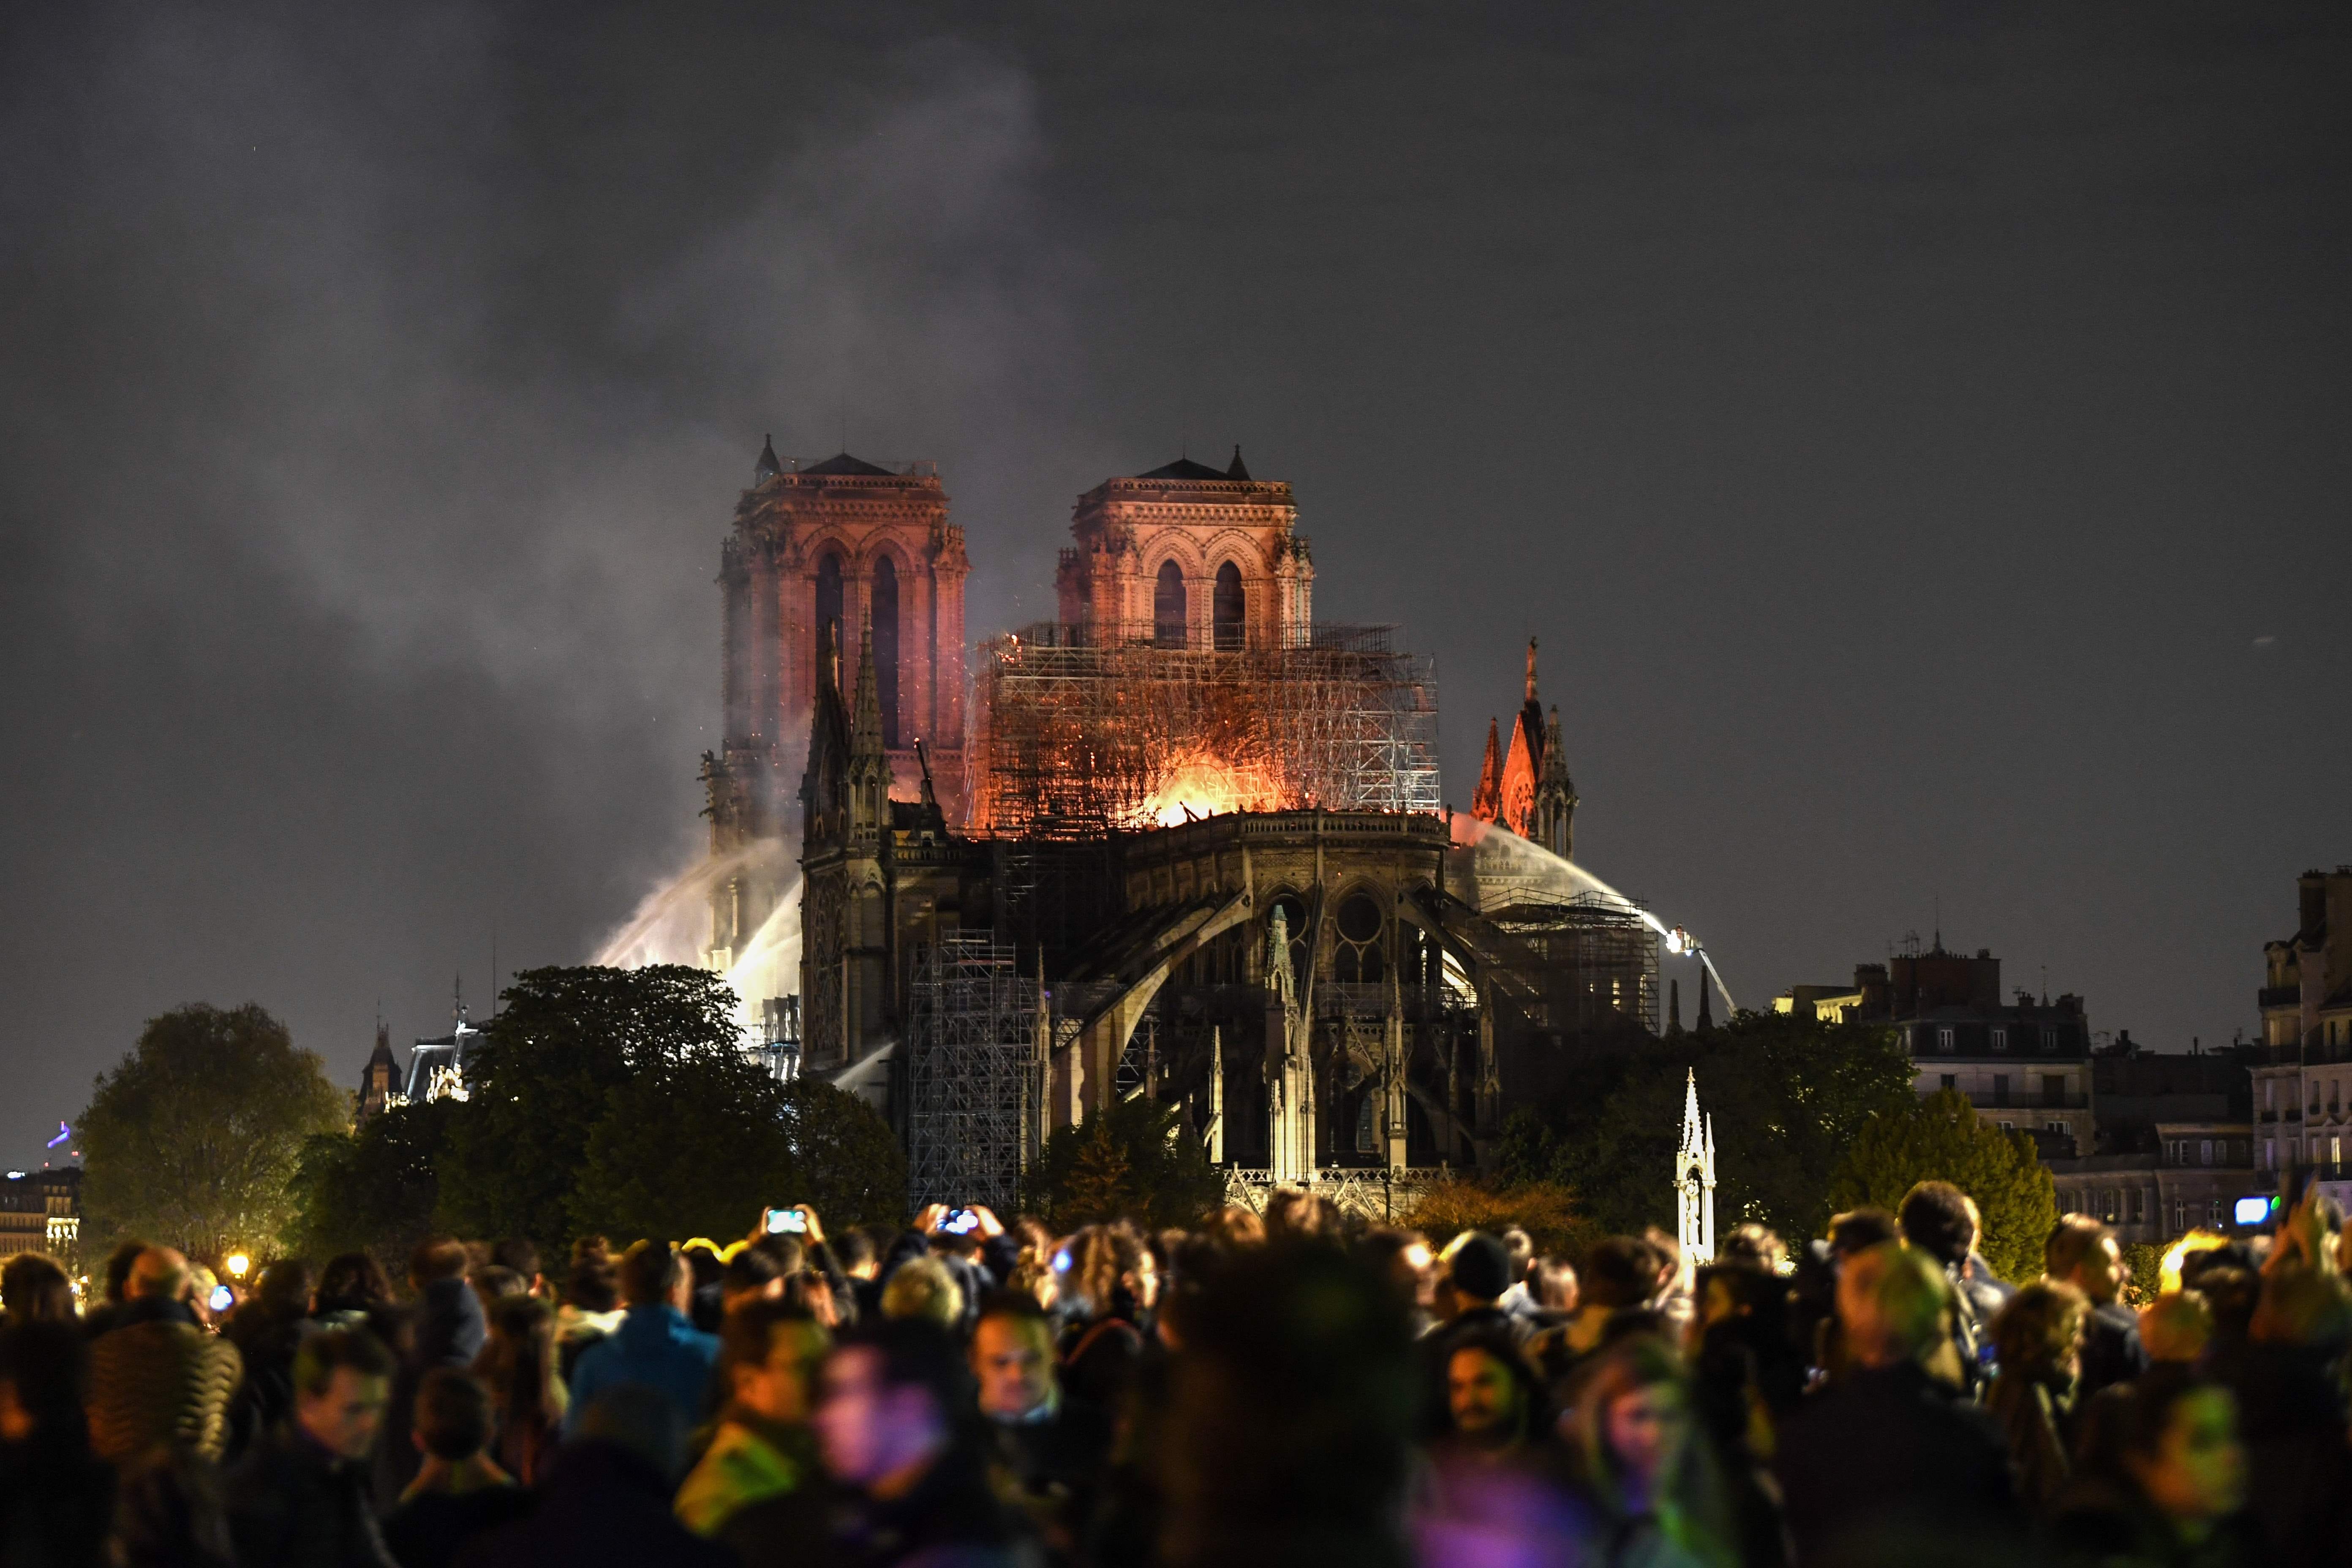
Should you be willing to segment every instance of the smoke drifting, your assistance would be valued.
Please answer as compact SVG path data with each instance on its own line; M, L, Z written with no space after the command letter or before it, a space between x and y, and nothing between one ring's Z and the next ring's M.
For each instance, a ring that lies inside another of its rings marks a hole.
M1438 665L1452 800L1465 803L1487 717L1517 703L1524 638L1538 634L1579 796L1578 848L1623 890L1704 935L1741 1000L1845 975L1942 907L1947 939L2086 996L2095 1024L2170 1050L2251 1024L2262 941L2284 934L2295 872L2340 861L2352 740L2325 705L2352 675L2342 624L2352 277L2352 25L2339 5L1772 13L1713 0L1650 8L959 5L897 0L856 6L107 5L0 7L0 1154L25 1164L153 1013L188 1000L264 1003L355 1084L379 998L395 1038L441 1032L456 973L478 1013L499 966L579 961L698 849L695 757L717 740L717 549L764 432L788 455L937 458L971 549L974 637L1045 616L1072 498L1108 475L1230 450L1297 487L1327 619L1393 622Z
M1055 512L1010 489L1073 431L1066 304L1077 281L1034 188L1043 153L1031 83L1006 60L948 41L854 53L829 99L797 93L704 136L676 88L574 108L583 73L514 14L452 5L338 19L172 7L93 13L76 35L31 37L8 79L0 429L14 458L0 477L11 730L26 742L9 780L10 874L13 1147L80 1105L89 1080L156 1010L193 998L261 999L347 1077L380 998L397 1037L436 1031L457 973L478 1016L499 967L584 960L639 895L698 850L696 753L716 741L717 546L763 430L788 451L859 450L948 458L961 516L1020 515L1048 537ZM614 134L604 116L668 121Z

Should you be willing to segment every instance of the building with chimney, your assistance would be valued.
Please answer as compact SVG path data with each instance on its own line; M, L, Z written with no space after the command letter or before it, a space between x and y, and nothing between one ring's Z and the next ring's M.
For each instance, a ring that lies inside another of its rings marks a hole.
M2309 870L2297 879L2297 929L2264 945L2264 982L2257 996L2262 1021L2262 1039L2251 1070L2256 1163L2263 1181L2292 1165L2315 1171L2319 1183L2341 1201L2352 1198L2352 1181L2346 1173L2347 1145L2352 1145L2352 865L2328 871Z

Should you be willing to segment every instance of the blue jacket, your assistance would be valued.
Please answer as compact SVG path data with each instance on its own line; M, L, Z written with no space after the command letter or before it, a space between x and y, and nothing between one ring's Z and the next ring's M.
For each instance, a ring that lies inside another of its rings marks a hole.
M567 1436L574 1433L588 1405L604 1389L625 1384L643 1384L667 1394L677 1407L683 1425L689 1428L703 1419L719 1349L717 1337L696 1331L686 1317L665 1304L630 1307L617 1331L590 1345L579 1357L570 1384L571 1401L564 1426Z

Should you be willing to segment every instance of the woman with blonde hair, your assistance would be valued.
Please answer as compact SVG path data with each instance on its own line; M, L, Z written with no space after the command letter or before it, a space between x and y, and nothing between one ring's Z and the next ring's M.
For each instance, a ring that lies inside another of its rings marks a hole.
M1574 1485L1591 1509L1591 1534L1580 1561L1621 1568L1729 1568L1742 1563L1783 1561L1778 1547L1778 1523L1760 1494L1754 1500L1765 1513L1744 1531L1718 1464L1697 1421L1692 1380L1683 1361L1668 1342L1654 1334L1635 1334L1610 1345L1582 1372L1573 1404L1560 1420L1560 1435L1570 1449ZM1755 1535L1767 1544L1761 1553L1741 1550L1746 1535Z

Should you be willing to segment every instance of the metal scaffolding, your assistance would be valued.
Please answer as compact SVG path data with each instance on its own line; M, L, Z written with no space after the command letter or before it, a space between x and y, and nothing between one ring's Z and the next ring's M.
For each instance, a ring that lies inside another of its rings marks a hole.
M1655 931L1631 900L1586 893L1565 900L1526 900L1490 912L1489 919L1520 943L1537 965L1529 979L1545 998L1543 1026L1559 1032L1592 1027L1616 1015L1633 1018L1654 1035L1658 1029L1659 943Z
M907 1136L911 1198L915 1204L984 1204L1009 1215L1017 1207L1019 1179L1039 1147L1045 1103L1037 983L1020 974L1013 948L982 931L947 934L917 953L908 1017Z
M1390 626L1315 626L1290 646L1216 650L1160 646L1152 628L1043 623L982 645L976 690L972 826L975 831L1026 838L1080 838L1154 826L1155 802L1182 792L1187 770L1205 770L1233 797L1225 809L1433 812L1439 808L1436 688L1432 660L1390 647Z

